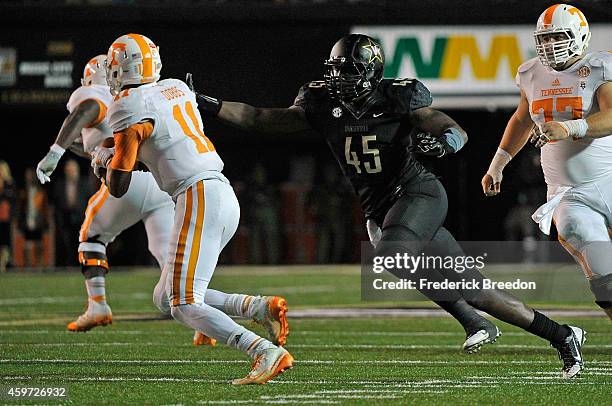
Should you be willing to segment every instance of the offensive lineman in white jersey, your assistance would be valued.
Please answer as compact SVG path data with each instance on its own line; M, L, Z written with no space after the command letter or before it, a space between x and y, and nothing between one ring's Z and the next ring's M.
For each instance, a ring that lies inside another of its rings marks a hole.
M521 94L519 105L507 126L498 149L482 182L483 190L488 197L499 193L503 169L525 144L529 138L541 149L541 163L548 188L547 203L540 207L532 216L544 233L549 234L552 220L557 228L560 242L583 269L598 304L612 319L612 241L609 234L612 222L612 85L612 52L586 52L590 36L589 26L582 12L570 5L556 4L546 9L539 17L534 35L538 57L529 60L519 67L516 78Z
M100 188L89 200L79 238L78 257L81 264L88 295L88 307L85 313L66 326L71 331L87 331L97 326L112 323L112 312L106 301L105 276L108 271L108 261L106 255L106 247L125 229L142 220L146 229L149 249L161 266L164 262L170 237L170 226L174 211L174 205L170 197L160 190L152 176L145 172L136 172L128 193L120 199L110 196L107 188L103 182ZM73 92L67 104L69 113L54 143L47 154L37 165L37 175L41 183L49 182L52 174L65 150L69 148L79 155L87 158L106 159L112 150L100 147L106 139L112 140L112 132L108 123L107 110L113 99L106 81L104 65L106 55L98 55L90 60L85 67L80 87Z
M244 352L254 359L253 369L245 378L233 380L234 384L264 383L293 365L293 357L283 348L288 330L285 299L278 297L269 298L219 292L208 288L221 251L236 231L239 219L239 205L231 185L221 172L224 165L214 146L204 134L202 121L194 94L183 81L173 79L159 80L161 61L157 47L150 39L138 34L120 36L109 48L107 59L107 80L116 99L109 109L110 124L114 133L115 149L113 158L108 162L106 180L112 195L119 197L129 190L137 161L143 162L151 171L161 189L173 196L176 206L171 240L160 280L155 291L155 302L161 307L171 305L171 313L174 318L214 339ZM233 321L230 316L251 318L263 325L270 334L272 342L259 336Z

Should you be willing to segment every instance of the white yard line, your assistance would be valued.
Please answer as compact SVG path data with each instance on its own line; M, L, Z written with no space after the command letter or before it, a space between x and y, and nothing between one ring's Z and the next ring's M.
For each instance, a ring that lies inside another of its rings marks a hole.
M481 360L458 360L454 361L434 360L397 360L296 360L296 364L311 365L392 365L493 365L557 365L559 361L553 360L548 361L526 360L497 360L493 361ZM138 359L126 360L90 359L92 360L76 359L0 359L0 364L6 364L10 363L17 364L59 364L63 363L68 364L89 364L93 362L97 364L221 364L248 363L247 359L241 360L221 360L217 359L209 360L189 360L185 359L167 360ZM590 360L587 365L612 366L612 361L606 361Z
M408 331L404 332L382 331L336 331L314 330L291 330L291 336L297 336L301 335L308 336L323 336L327 335L336 336L367 336L400 337L404 336L409 337L437 337L441 336L456 337L464 337L465 333L459 331L455 332L441 331ZM95 329L87 333L90 335L149 335L154 334L155 336L162 335L171 335L175 337L180 334L175 331L155 331L154 333L146 330L129 330L107 329ZM70 336L75 336L75 333L65 330L0 330L0 336L5 335L45 335L52 334ZM532 334L525 332L503 332L503 336L534 337ZM608 333L600 332L588 332L588 336L608 336ZM187 329L185 331L186 336L190 334Z
M460 345L450 344L446 345L442 344L435 344L429 345L421 344L417 345L401 344L383 344L379 345L373 344L289 344L285 347L289 349L301 348L318 349L324 350L327 349L460 349ZM155 342L90 342L70 342L38 343L0 343L0 347L5 346L10 346L57 347L86 346L102 346L106 347L142 345L147 346L162 346L166 347L167 343L159 341ZM518 349L525 349L548 350L548 348L544 345L494 344L495 348ZM175 343L174 346L183 347L193 347L192 342L186 342L182 343ZM598 348L612 348L612 344L608 345L598 345Z

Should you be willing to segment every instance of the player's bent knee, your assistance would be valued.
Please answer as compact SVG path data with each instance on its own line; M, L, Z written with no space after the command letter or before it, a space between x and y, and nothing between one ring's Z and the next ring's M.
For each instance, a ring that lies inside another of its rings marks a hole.
M564 219L563 225L559 226L558 232L559 238L562 242L568 242L573 250L581 250L584 246L586 244L593 241L602 241L607 239L607 230L600 230L599 224L595 224L584 219L580 219L572 216Z
M166 288L160 288L159 290L157 286L153 292L153 303L159 310L163 314L170 317L170 301L166 292Z
M171 313L171 308L168 296L167 295L165 287L159 282L154 289L153 297L153 301L155 305L160 311L163 315L169 316Z

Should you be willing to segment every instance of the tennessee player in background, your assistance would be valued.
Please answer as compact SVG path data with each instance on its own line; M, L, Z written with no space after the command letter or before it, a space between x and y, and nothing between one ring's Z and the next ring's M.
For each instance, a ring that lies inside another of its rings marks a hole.
M211 141L204 135L202 120L198 111L195 96L183 81L172 79L159 80L162 65L157 46L149 39L136 33L119 37L109 48L107 59L107 79L115 99L109 110L110 124L114 133L115 153L109 164L106 178L112 196L122 197L131 186L137 161L143 162L150 170L161 189L171 195L176 203L174 222L167 260L155 293L155 302L160 303L169 297L172 317L220 342L244 352L254 359L253 369L245 378L233 380L234 384L264 383L293 365L293 357L281 345L285 344L288 332L286 300L280 297L256 297L239 294L230 294L208 289L220 253L237 229L240 213L239 204L230 183L221 172L224 164ZM248 317L258 322L268 330L272 342L259 336L233 321L230 316Z
M89 200L79 238L78 256L81 264L89 299L87 311L66 327L71 331L87 331L97 326L112 323L112 312L106 300L105 277L109 269L106 248L121 232L139 221L143 221L147 233L149 249L161 266L164 262L170 237L170 225L174 211L174 205L170 197L159 189L151 174L144 172L136 172L128 194L120 199L110 196L107 187L102 183L99 190ZM64 122L54 143L45 157L38 164L37 175L41 183L49 182L52 174L67 147L79 155L90 159L93 155L96 161L106 161L112 154L112 150L100 146L105 142L112 141L112 132L108 122L107 110L113 98L106 82L104 63L106 55L98 55L90 60L85 67L80 87L73 92L67 104L69 113Z
M541 149L541 163L547 185L547 203L541 206L532 216L544 233L549 234L552 221L556 225L559 241L582 268L598 305L612 318L612 241L609 234L612 223L612 92L612 52L586 52L591 34L586 18L581 11L571 5L557 4L546 9L539 17L534 35L538 56L519 66L516 81L521 93L519 105L507 125L498 149L482 182L483 191L488 197L500 193L503 169L527 142L531 135L532 142Z
M448 206L445 190L437 178L417 161L412 151L440 157L460 150L467 140L467 136L457 123L443 113L429 107L432 101L429 90L416 79L383 79L384 57L381 47L373 38L359 34L351 34L339 40L334 46L326 63L325 81L309 82L301 88L293 106L286 108L259 108L237 102L225 102L200 94L197 98L204 111L242 129L284 133L313 129L323 136L344 173L358 194L367 219L367 228L377 256L392 257L402 252L417 256L428 246L445 247L443 255L464 255L454 238L443 226ZM499 290L447 290L443 292L420 290L429 298L456 318L465 329L467 338L463 346L467 352L476 352L481 345L494 341L500 333L496 326L476 313L474 307L499 319L515 325L552 342L564 349L568 348L567 337L573 334L569 327L560 325L511 296ZM483 276L474 269L460 275L452 270L419 269L412 274L396 273L400 278L426 279L431 282L462 279L482 282ZM573 377L579 372L581 365L576 363L564 376Z

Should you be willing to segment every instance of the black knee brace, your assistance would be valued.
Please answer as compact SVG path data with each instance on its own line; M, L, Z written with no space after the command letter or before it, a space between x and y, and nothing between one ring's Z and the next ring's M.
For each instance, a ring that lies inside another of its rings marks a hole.
M604 309L608 309L612 307L612 273L606 276L594 278L590 280L590 288L594 295L596 299L595 303L599 306Z
M88 251L79 252L79 263L81 264L82 270L83 275L88 279L98 276L104 276L108 271L109 267L107 258L105 254L98 252Z

